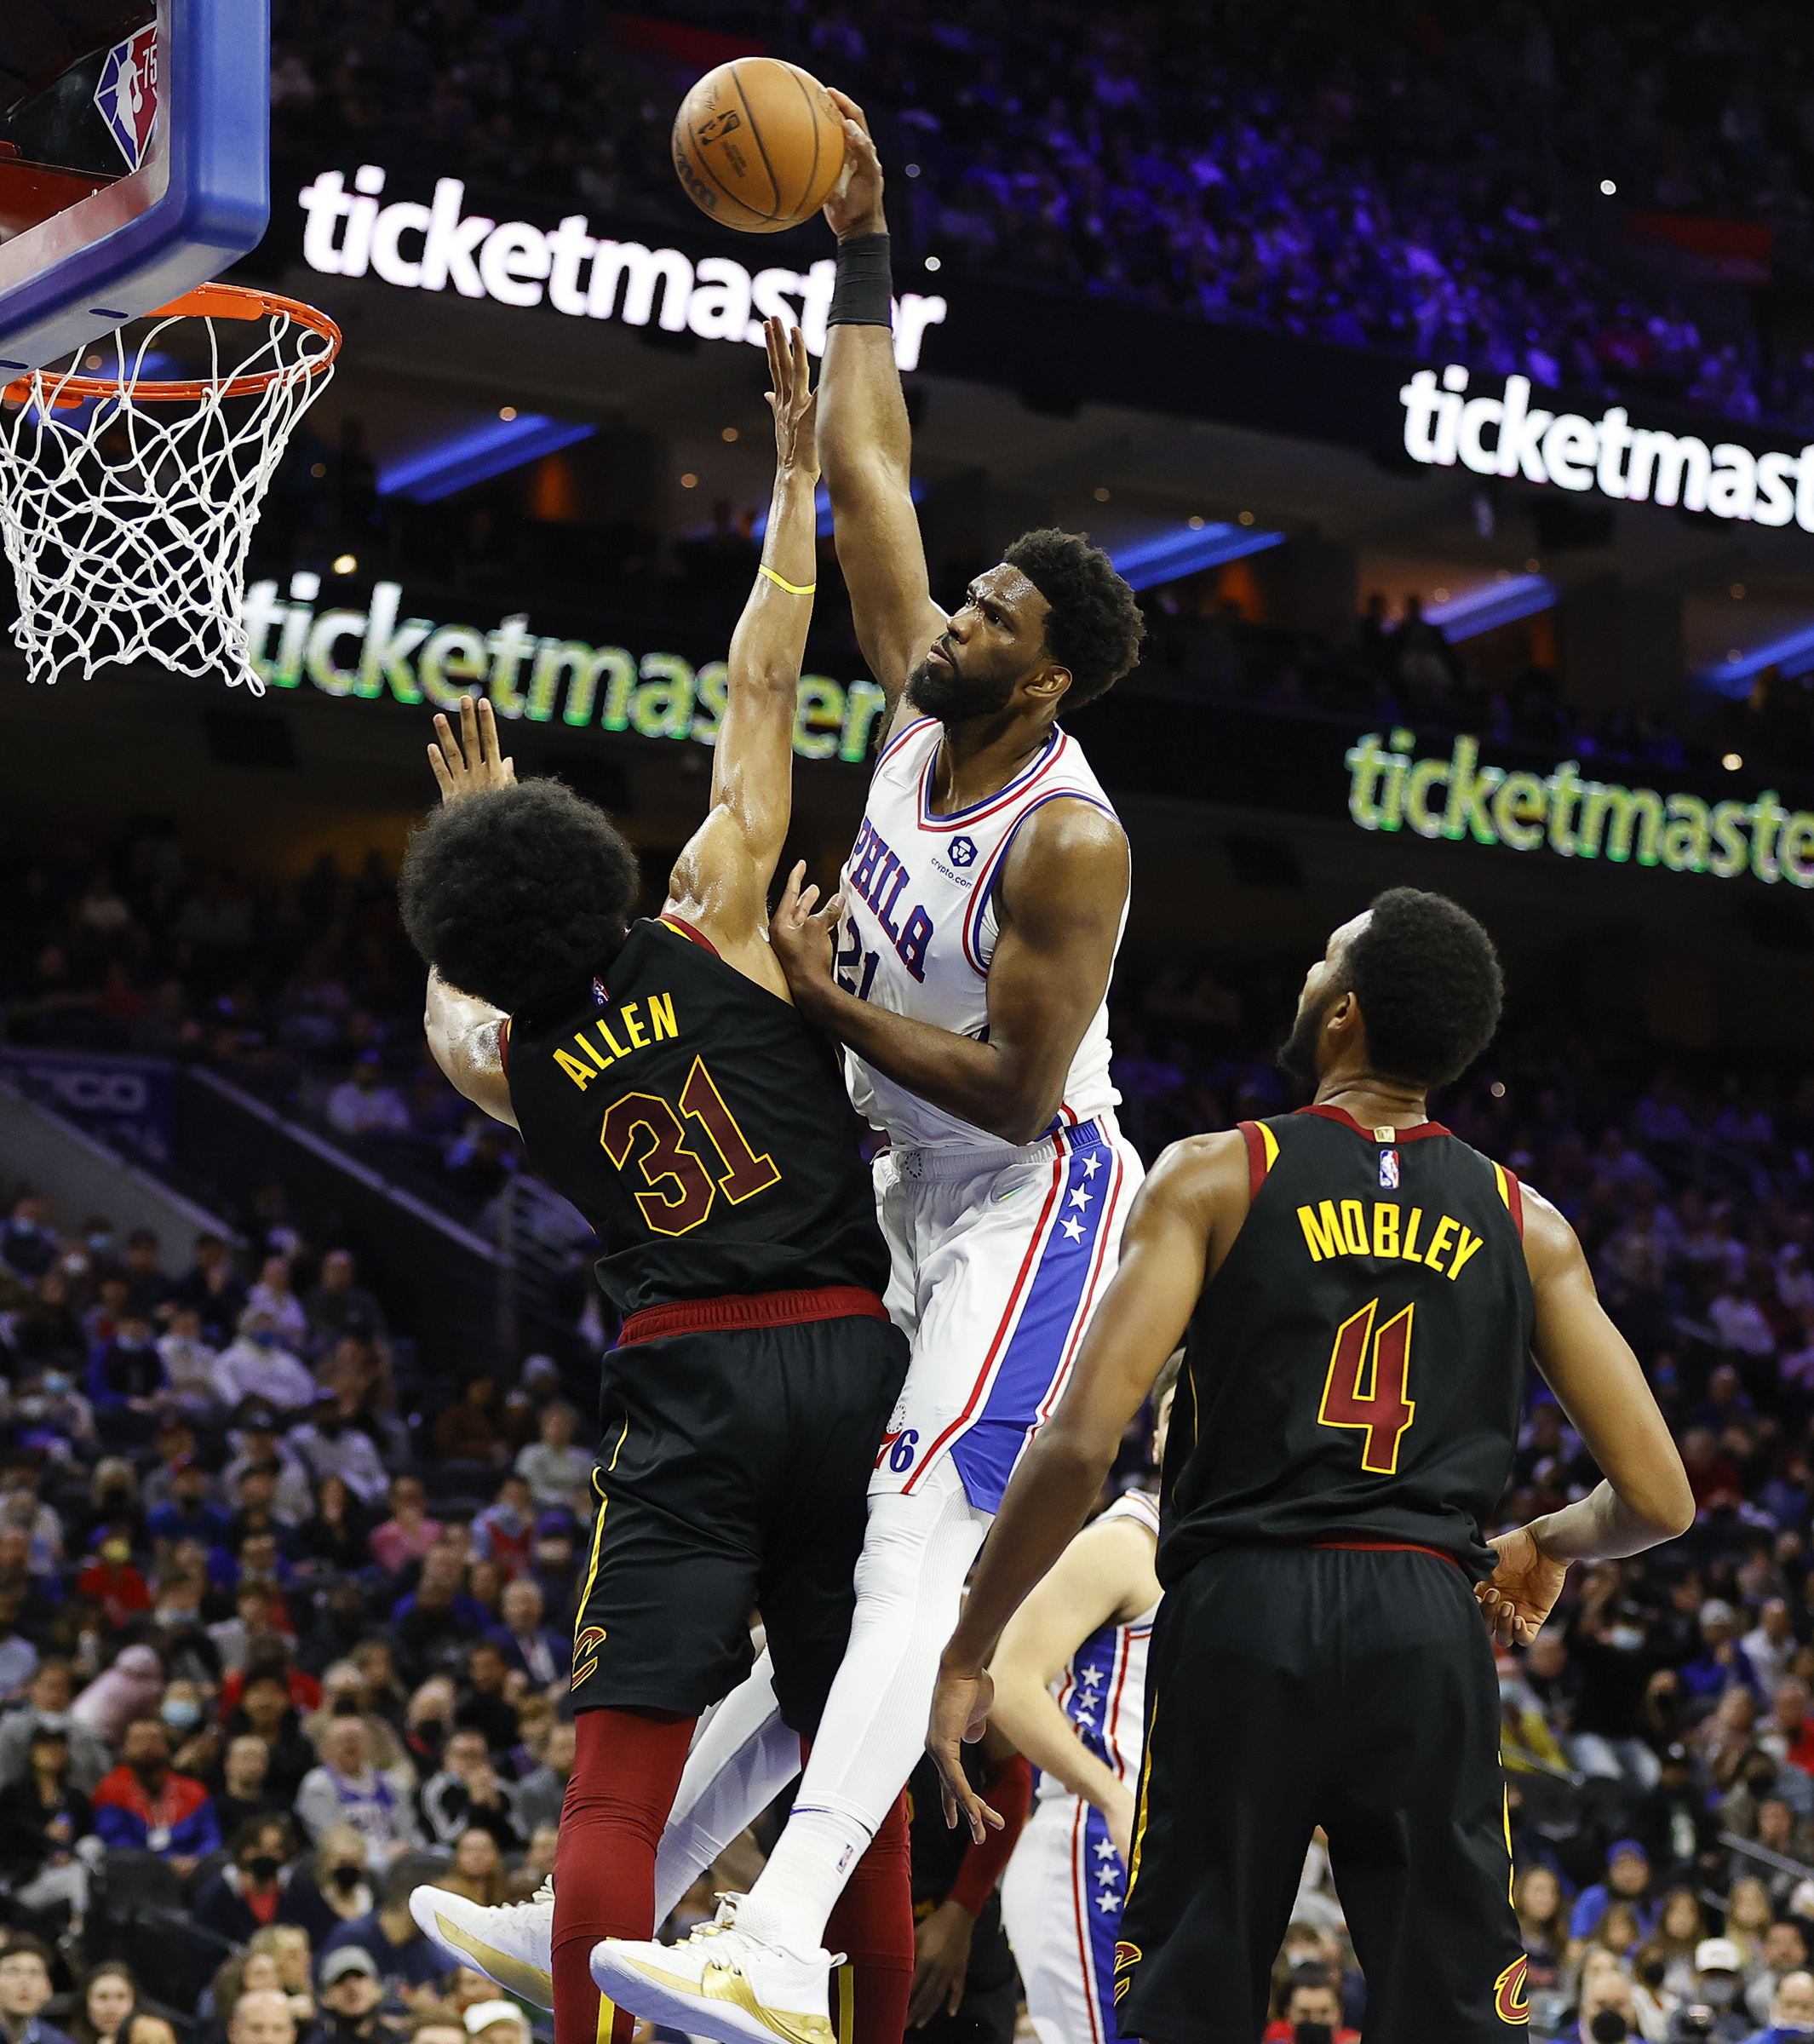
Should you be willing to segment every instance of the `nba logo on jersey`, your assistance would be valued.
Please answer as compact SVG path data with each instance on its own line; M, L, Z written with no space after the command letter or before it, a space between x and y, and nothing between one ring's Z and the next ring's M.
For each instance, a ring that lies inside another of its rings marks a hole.
M1379 1183L1381 1189L1394 1191L1398 1189L1400 1183L1400 1168L1398 1153L1396 1149L1386 1149L1381 1153L1379 1163Z
M158 64L158 32L155 24L149 24L111 49L94 94L95 103L112 133L130 170L136 170L141 163L152 131L157 112Z
M594 975L592 980L592 990L596 1006L602 1007L608 1004L609 1001L608 992L601 979Z

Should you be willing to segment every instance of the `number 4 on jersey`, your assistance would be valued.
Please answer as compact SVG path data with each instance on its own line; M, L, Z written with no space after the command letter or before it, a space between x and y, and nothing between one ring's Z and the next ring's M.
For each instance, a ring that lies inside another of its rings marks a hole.
M1362 1467L1370 1473L1395 1474L1402 1437L1414 1420L1415 1407L1407 1394L1414 1306L1408 1305L1375 1334L1374 1324L1380 1303L1375 1299L1344 1322L1337 1331L1317 1419L1322 1425L1363 1432Z

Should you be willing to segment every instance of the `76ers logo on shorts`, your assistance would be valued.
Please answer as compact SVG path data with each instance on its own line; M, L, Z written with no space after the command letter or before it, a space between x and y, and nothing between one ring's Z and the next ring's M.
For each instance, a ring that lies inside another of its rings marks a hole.
M94 94L95 103L130 169L135 170L141 162L154 125L158 95L158 53L157 25L150 23L110 50Z
M966 835L957 835L950 840L948 846L948 855L953 865L962 870L973 865L978 855L977 847L973 839Z

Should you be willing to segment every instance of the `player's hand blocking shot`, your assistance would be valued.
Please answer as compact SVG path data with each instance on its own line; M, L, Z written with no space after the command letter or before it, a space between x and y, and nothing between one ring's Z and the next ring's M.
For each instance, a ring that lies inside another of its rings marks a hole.
M634 854L606 816L552 781L516 782L488 704L462 703L458 736L441 717L428 755L444 801L412 840L400 890L406 926L432 968L426 1027L436 1061L468 1099L521 1130L534 1165L588 1218L604 1247L596 1273L623 1324L604 1364L596 1514L577 1605L571 1683L577 1742L550 1891L516 1907L485 1908L439 1887L415 1892L416 1921L449 1956L554 2012L557 2044L625 2044L631 2018L599 1995L588 1962L601 1939L647 1937L700 1871L798 1770L847 1644L870 1468L906 1368L906 1346L881 1303L888 1266L833 1046L797 1012L766 939L766 894L789 823L795 692L814 590L815 399L802 338L772 320L766 329L778 466L762 561L732 645L708 812L675 864L659 918L629 919L640 878ZM838 1926L856 1971L857 2033L878 2043L898 2034L914 1960L902 1822L864 1859ZM683 1773L697 1719L742 1683L745 1709L718 1729L728 1765ZM749 1613L761 1607L769 1649L752 1680Z
M1314 1105L1167 1150L1134 1205L1119 1268L1064 1398L1014 1473L942 1665L927 1736L952 1807L979 1836L991 1817L960 1764L990 1705L985 1667L997 1636L1082 1523L1131 1418L1180 1336L1186 1344L1163 1470L1159 1610L1146 1678L1146 1734L1112 1991L1122 2033L1176 2044L1249 2044L1265 2024L1270 1980L1312 1832L1320 1823L1367 1987L1369 2044L1494 2040L1525 2019L1489 1625L1527 1638L1553 1603L1570 1561L1630 1555L1684 1531L1695 1513L1685 1469L1633 1352L1599 1304L1575 1235L1556 1209L1427 1117L1427 1091L1455 1077L1486 1048L1500 1014L1500 966L1485 931L1445 898L1398 888L1336 931L1306 979L1284 1062L1317 1082ZM1512 1467L1527 1357L1533 1357L1605 1478L1587 1498L1490 1546L1484 1537Z

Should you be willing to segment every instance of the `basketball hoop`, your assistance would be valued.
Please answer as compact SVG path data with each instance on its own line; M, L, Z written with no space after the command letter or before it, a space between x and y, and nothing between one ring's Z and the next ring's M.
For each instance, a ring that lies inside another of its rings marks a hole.
M296 423L328 382L342 335L325 313L279 294L217 283L203 285L148 316L149 326L132 342L120 329L96 347L112 349L112 373L78 373L98 365L86 349L67 368L36 370L0 389L0 538L14 571L21 613L12 629L32 679L54 682L63 671L152 657L171 671L200 677L217 673L260 695L265 685L251 668L241 609L245 557L263 498ZM153 373L171 367L160 344L176 330L192 346L198 325L205 347L204 372L184 378Z

